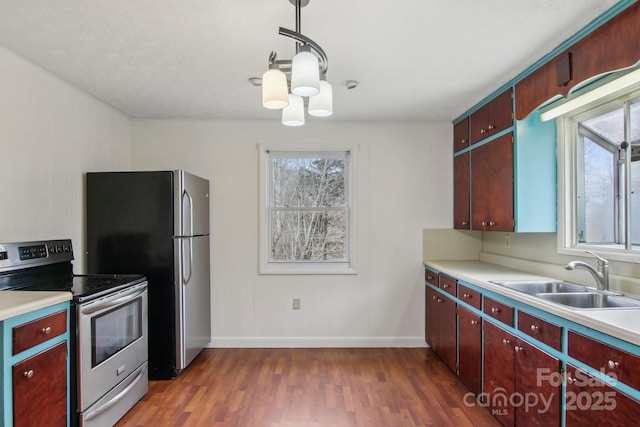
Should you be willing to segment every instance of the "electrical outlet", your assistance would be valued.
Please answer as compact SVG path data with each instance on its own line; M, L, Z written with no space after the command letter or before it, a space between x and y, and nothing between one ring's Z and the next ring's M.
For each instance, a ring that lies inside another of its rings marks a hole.
M510 248L511 246L511 237L508 233L507 235L506 233L504 243L505 248Z
M293 301L293 310L300 310L300 299L298 298L294 298Z

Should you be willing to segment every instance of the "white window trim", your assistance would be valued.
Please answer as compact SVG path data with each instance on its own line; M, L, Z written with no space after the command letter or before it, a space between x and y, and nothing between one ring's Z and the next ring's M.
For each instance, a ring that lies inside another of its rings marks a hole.
M259 158L259 231L258 274L275 274L322 275L342 275L357 274L356 262L357 258L357 232L358 228L357 219L358 215L357 192L358 169L357 165L359 148L358 144L258 144ZM269 151L290 152L350 152L347 174L348 191L350 206L348 211L349 231L347 250L348 250L348 262L270 262L270 254L268 196L270 189L270 180L268 163L268 155Z
M572 110L562 112L566 115L557 119L557 139L558 183L557 187L558 193L558 220L557 247L558 253L576 256L585 256L585 251L590 251L610 260L635 263L640 263L640 251L636 250L628 251L623 248L616 248L599 245L577 244L576 227L577 216L576 195L577 163L575 146L577 142L577 123L575 119L586 111L593 109L596 103L602 106L616 102L620 102L621 98L620 89L604 95L596 99L590 99L588 103L576 103L577 107ZM634 92L639 88L640 84L625 86L624 92Z

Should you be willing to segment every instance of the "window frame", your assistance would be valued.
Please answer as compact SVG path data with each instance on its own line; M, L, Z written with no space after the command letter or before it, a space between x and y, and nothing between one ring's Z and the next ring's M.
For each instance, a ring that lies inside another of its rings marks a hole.
M599 245L579 243L577 227L578 217L577 187L578 171L578 145L579 121L598 111L604 111L631 99L636 99L640 93L640 83L628 86L624 93L616 92L604 95L557 118L558 195L558 224L557 245L558 253L576 256L584 256L585 251L592 251L610 260L640 263L640 249L627 249L618 245ZM626 209L625 215L629 215L630 211ZM624 185L629 178L628 174ZM589 92L585 91L587 97Z
M331 275L346 275L357 274L356 262L357 256L357 190L356 186L357 176L357 164L359 148L358 144L292 144L258 144L259 158L259 238L258 273L262 275L271 274ZM346 248L347 254L346 261L289 261L271 260L270 209L269 201L271 196L272 183L270 173L270 154L268 153L273 152L313 154L326 155L348 152L349 156L345 173L345 189L347 193L347 223Z

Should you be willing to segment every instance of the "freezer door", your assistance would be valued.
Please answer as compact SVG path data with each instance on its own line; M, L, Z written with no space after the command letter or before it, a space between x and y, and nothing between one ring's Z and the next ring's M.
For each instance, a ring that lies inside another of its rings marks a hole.
M176 284L176 311L177 315L176 330L176 341L177 369L182 370L188 365L211 340L211 312L210 289L210 261L209 236L174 238L175 246L177 271Z
M174 227L175 236L188 236L209 235L209 180L194 175L181 170L177 170L174 177L175 189L174 218L175 222Z

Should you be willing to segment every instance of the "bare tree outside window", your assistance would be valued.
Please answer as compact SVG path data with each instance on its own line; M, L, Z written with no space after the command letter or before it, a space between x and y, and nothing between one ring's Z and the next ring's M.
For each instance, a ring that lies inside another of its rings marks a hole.
M348 201L347 186L348 153L305 153L269 152L270 195L269 200L270 245L270 261L275 262L348 262Z

